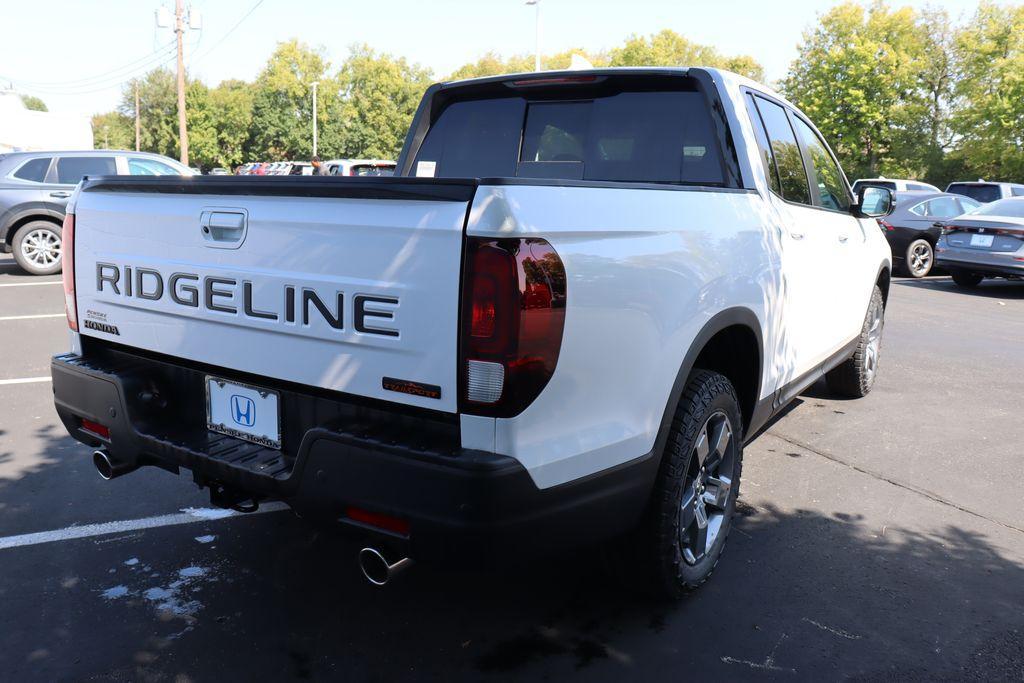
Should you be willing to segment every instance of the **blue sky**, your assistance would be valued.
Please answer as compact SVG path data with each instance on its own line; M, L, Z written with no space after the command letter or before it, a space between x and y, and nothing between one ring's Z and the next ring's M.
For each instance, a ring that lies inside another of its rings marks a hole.
M491 49L501 54L532 53L534 45L534 9L517 0L265 0L231 31L259 0L194 0L191 4L203 14L203 30L189 33L186 62L192 74L212 85L226 78L252 79L278 42L294 37L323 48L334 65L343 60L350 45L363 42L431 68L438 78ZM173 8L173 0L33 0L0 0L3 31L0 41L0 89L13 79L16 90L41 96L52 111L87 114L113 109L120 97L121 82L160 63L174 64L172 50L153 53L174 39L170 30L155 28L154 11L162 4ZM630 34L649 34L668 27L697 42L713 45L724 53L749 53L765 66L769 81L784 76L803 31L836 2L829 0L718 0L713 2L686 0L541 0L542 51L553 52L577 46L593 50L614 47ZM946 8L955 17L968 17L977 6L976 0L932 0L929 4ZM924 1L891 2L892 6L924 6Z

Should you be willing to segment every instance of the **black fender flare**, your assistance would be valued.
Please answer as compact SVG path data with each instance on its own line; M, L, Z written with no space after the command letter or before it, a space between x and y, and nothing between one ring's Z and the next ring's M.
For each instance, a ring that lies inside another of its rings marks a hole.
M4 217L4 221L0 226L0 243L4 243L9 244L13 236L12 231L12 227L28 219L50 220L59 224L63 222L64 217L64 213L42 206L31 206Z
M756 383L755 408L759 404L764 366L764 343L761 324L757 316L751 309L743 307L733 307L721 311L708 320L695 337L686 353L678 370L667 401L657 435L653 452L660 463L668 437L673 417L684 389L698 357L712 338L724 329L738 325L749 328L756 337L758 349L758 375ZM745 425L744 436L755 433L750 425Z

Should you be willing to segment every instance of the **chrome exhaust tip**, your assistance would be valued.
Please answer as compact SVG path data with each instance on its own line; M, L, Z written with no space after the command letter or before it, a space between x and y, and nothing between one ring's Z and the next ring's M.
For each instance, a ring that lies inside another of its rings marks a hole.
M402 558L393 563L389 563L383 554L375 548L366 547L359 552L358 559L360 568L365 578L372 584L378 586L384 586L397 575L413 564L413 559L406 557Z
M138 468L137 464L120 462L112 459L106 450L100 449L93 452L93 463L101 478L108 481L133 471Z

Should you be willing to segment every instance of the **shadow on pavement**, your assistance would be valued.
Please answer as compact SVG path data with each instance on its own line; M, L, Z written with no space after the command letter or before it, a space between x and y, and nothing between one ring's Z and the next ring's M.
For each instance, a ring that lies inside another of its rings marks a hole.
M957 285L948 277L939 277L937 278L911 279L903 278L893 279L891 284L935 291L945 291L970 296L1011 300L1024 300L1024 281L1009 281L1002 279L986 280L974 288L964 288Z
M466 680L512 676L537 680L578 675L589 680L672 680L714 676L734 681L767 676L803 679L1018 680L1022 671L1024 566L1000 552L985 536L949 525L926 534L893 526L873 529L856 511L789 511L744 503L722 564L709 583L681 603L659 605L609 580L598 552L582 552L555 558L521 558L513 565L486 573L419 565L384 590L368 586L357 572L355 546L284 513L220 522L158 529L117 537L41 545L3 552L4 577L0 589L0 620L17 626L0 634L0 669L16 679L203 680L247 679ZM16 483L32 488L38 471Z

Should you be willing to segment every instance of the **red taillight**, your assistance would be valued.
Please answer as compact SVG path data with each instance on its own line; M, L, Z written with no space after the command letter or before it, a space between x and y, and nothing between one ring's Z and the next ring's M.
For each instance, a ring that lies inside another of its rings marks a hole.
M532 87L552 85L577 84L594 83L600 80L598 76L590 75L588 76L543 77L539 78L532 78L513 81L511 84L514 87Z
M541 239L510 239L468 238L463 297L462 373L462 406L465 412L483 415L506 417L517 415L538 396L553 374L560 350L564 324L566 300L566 278L563 263L549 243Z
M74 233L75 219L74 214L68 213L64 219L62 229L61 249L62 257L62 278L65 297L66 313L68 324L71 330L78 332L77 304L75 294L74 249Z
M891 224L884 220L880 219L876 219L878 223L880 228L884 231L894 231L895 227Z
M81 421L81 425L82 429L105 439L109 439L110 435L109 428L99 423L83 418Z
M408 521L403 519L380 513L373 512L351 506L346 508L345 514L347 518L362 524L407 536L410 530L410 526Z

